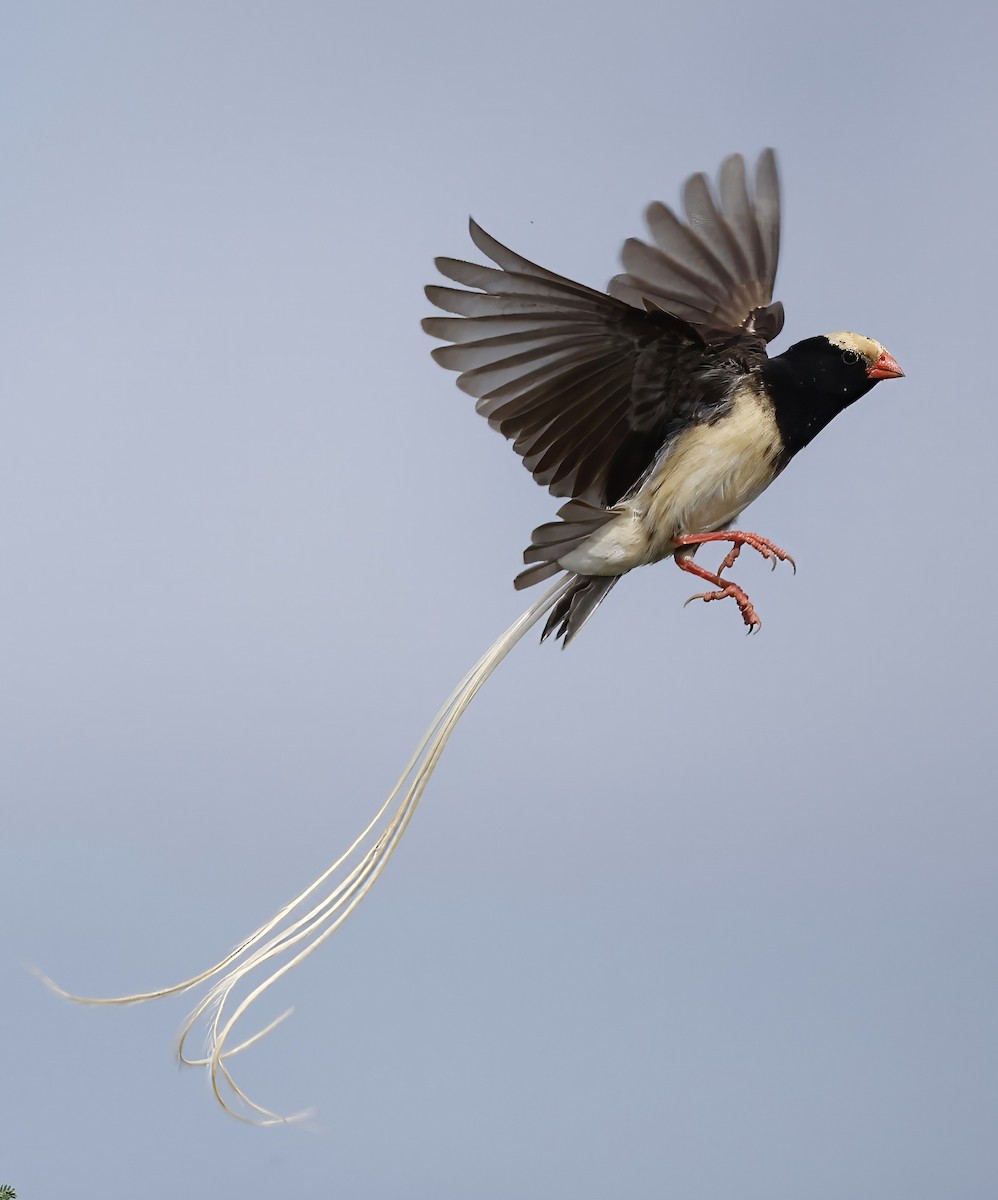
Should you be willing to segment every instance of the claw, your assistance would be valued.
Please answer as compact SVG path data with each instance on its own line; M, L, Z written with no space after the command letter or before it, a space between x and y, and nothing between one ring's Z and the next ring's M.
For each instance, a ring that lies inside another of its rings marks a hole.
M730 597L734 599L738 607L743 620L748 627L748 633L754 632L761 627L761 621L754 609L748 596L738 585L718 579L724 586L717 590L692 595L684 603L684 608L697 599L706 603Z
M698 600L702 600L706 602L725 598L729 593L722 591L712 591L692 595L685 601L683 607L687 607L692 602Z

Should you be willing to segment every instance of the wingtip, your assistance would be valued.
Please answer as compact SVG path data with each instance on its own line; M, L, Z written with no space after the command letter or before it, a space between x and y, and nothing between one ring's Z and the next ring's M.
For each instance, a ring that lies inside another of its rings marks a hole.
M445 312L450 312L445 298L450 289L437 284L429 284L424 286L424 294L427 300L435 307Z
M488 234L483 228L473 217L469 216L468 225L470 238L477 249L493 262L499 263L500 259L496 257L500 251L505 250L509 253L508 248L504 247Z
M756 165L756 187L757 195L764 183L768 183L779 193L779 172L777 152L773 147L767 147L761 152Z
M745 160L744 155L739 152L735 152L726 156L721 163L719 170L719 176L734 168L738 170L743 176L745 172Z

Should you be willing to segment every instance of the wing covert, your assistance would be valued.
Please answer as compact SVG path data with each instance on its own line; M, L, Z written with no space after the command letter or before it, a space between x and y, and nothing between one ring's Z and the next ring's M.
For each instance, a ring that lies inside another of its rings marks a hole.
M656 358L699 357L703 347L697 333L668 313L638 311L624 302L542 268L499 243L473 221L469 224L473 242L497 267L487 267L449 258L435 260L444 277L474 291L431 285L425 290L430 301L453 316L426 318L422 324L427 333L451 343L431 351L438 364L459 372L457 386L477 399L476 409L513 444L534 478L554 494L601 506L614 503L630 481L626 473L642 470L661 441L649 440L647 404L635 412L635 369L648 347L655 347ZM664 388L661 401L668 407L668 391Z

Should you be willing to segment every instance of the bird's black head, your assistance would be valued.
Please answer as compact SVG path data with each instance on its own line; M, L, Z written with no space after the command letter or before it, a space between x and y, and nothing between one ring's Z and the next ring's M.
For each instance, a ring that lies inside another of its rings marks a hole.
M767 363L762 370L774 403L776 418L784 445L784 463L805 446L840 412L871 390L879 380L900 377L904 374L893 358L878 341L846 331L804 339Z

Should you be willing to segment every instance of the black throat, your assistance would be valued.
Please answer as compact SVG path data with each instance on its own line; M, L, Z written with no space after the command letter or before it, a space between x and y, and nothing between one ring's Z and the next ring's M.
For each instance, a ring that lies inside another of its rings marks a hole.
M823 337L816 337L796 344L784 353L768 361L761 369L772 401L784 449L779 464L781 468L841 412L868 392L877 382L867 377L865 360L845 353Z

